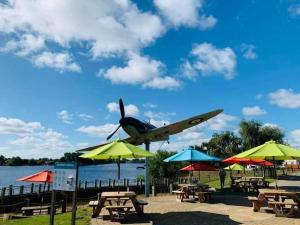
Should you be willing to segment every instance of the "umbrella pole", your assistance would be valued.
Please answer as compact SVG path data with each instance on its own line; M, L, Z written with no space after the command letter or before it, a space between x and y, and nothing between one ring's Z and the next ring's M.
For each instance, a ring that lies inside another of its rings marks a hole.
M275 184L275 188L278 189L279 189L277 182L277 177L276 164L275 157L273 157L274 171Z
M120 188L119 190L120 186L119 184L120 178L120 156L118 156L117 164L118 166L118 193L120 192Z

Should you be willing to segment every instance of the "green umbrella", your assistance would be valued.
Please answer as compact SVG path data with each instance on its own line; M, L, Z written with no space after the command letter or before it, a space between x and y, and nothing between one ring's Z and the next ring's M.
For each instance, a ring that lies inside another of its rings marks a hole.
M237 158L245 158L256 159L273 160L274 164L275 177L277 181L276 165L275 160L279 160L300 159L300 151L296 149L289 146L284 145L276 143L276 142L271 140L261 145L241 153L237 155L234 156ZM276 183L276 188L277 186L277 182Z
M242 171L246 168L245 167L236 163L234 164L224 168L226 170L241 171Z
M246 151L234 156L234 157L239 158L261 159L268 160L283 160L296 159L300 159L300 151L296 149L289 146L284 145L276 143L275 141L269 141L261 145Z
M85 158L94 159L117 159L118 169L118 182L120 178L120 159L123 158L139 158L152 157L155 155L143 149L128 143L120 141L115 141L113 142L108 144L97 148L91 151L85 153L78 157Z

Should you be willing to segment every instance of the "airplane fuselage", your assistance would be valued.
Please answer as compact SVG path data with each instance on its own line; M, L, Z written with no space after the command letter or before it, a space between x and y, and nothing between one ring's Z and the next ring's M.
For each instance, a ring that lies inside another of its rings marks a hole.
M134 118L130 117L127 117L120 119L119 123L120 123L122 127L127 134L132 137L138 137L156 128L155 126L149 123L146 123Z

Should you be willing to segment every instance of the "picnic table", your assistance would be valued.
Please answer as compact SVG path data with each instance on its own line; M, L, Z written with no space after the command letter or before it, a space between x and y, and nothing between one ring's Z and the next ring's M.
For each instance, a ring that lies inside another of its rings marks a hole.
M137 214L139 215L143 215L143 208L144 207L140 206L145 204L140 204L136 197L136 193L134 192L102 192L101 196L98 202L98 204L93 211L93 215L92 216L93 218L98 217L102 209L102 208L106 208L109 212L111 216L112 219L113 217L112 213L115 209L116 210L120 212L122 209L125 213L125 217L126 216L131 208L134 208ZM126 202L131 202L133 206L126 206ZM106 203L110 204L107 206L105 206L105 202Z
M197 184L179 184L180 189L172 192L176 194L176 200L181 202L185 199L190 199L191 194L192 196L195 201L196 195L201 203L202 202L209 201L211 198L211 191L209 191L209 186L205 184L199 183Z
M250 191L250 190L254 191L258 191L258 190L261 186L262 188L270 186L268 182L264 181L264 177L241 177L243 178L233 180L232 187L239 188L240 188L244 191Z
M248 198L253 204L253 210L256 212L260 210L264 203L267 203L270 208L272 208L276 215L277 216L283 216L290 217L294 216L295 210L293 209L297 206L299 209L300 205L300 201L298 197L298 193L296 192L289 191L285 190L269 189L259 189L259 194L257 198L255 197L248 197Z

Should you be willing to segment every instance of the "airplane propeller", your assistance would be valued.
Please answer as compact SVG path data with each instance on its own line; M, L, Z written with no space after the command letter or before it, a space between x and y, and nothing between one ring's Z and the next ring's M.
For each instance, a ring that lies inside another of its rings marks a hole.
M122 119L123 118L125 117L125 111L123 102L121 98L119 100L119 106Z
M121 117L122 119L125 118L125 111L123 102L121 98L119 100L119 105ZM121 124L119 124L119 126L108 136L106 140L108 140L118 131L121 126Z

